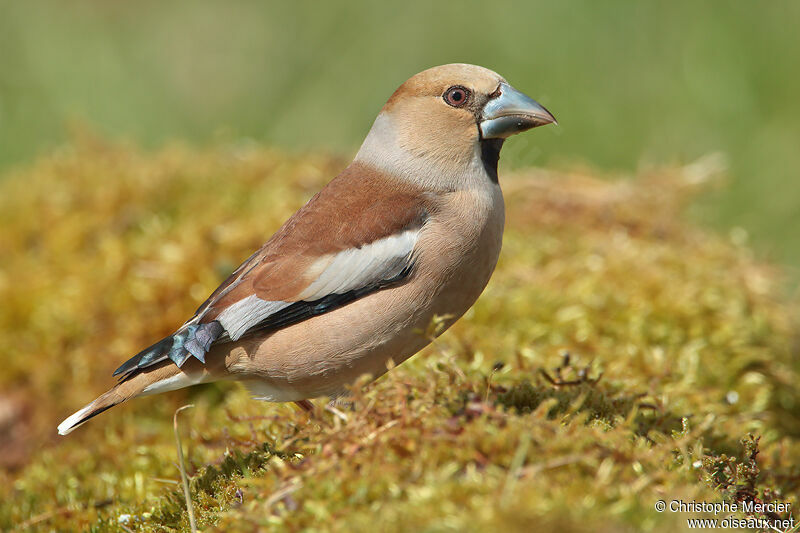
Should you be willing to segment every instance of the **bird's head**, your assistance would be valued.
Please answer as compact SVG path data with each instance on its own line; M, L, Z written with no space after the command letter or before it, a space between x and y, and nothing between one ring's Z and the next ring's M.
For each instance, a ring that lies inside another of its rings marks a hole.
M532 128L556 122L554 117L543 106L514 88L501 75L482 67L465 64L450 64L431 68L413 76L398 88L383 107L356 159L395 173L420 173L423 167L436 174L464 171L477 165L496 174L497 158L504 139L510 136Z

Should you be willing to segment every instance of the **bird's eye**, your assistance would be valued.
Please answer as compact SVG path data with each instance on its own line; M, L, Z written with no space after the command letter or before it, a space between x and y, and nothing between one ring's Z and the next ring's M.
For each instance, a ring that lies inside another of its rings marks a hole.
M461 86L454 86L447 89L443 96L444 101L449 105L455 107L463 107L466 103L470 94L469 90Z

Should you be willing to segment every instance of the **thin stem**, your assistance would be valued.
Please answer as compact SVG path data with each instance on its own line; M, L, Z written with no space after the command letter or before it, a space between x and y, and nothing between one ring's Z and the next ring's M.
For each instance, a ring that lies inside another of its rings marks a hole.
M197 529L195 519L189 486L188 477L186 473L181 441L178 429L177 417L178 413L186 409L194 407L193 403L181 407L176 410L174 414L173 421L179 465L182 480L183 490L185 497L190 528L192 533L196 533Z

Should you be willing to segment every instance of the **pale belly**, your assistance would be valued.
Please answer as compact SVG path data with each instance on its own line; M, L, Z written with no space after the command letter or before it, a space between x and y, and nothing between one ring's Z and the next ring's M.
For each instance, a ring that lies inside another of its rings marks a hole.
M243 381L257 397L272 401L292 401L323 396L338 396L347 386L366 373L376 378L386 372L388 365L398 365L430 343L429 326L435 316L446 317L439 334L464 314L480 295L494 270L500 251L504 219L502 199L497 188L497 195L486 209L480 224L468 224L463 211L456 205L450 218L443 218L424 232L421 238L422 245L413 273L405 283L370 294L330 313L317 316L265 336L222 346L229 377Z

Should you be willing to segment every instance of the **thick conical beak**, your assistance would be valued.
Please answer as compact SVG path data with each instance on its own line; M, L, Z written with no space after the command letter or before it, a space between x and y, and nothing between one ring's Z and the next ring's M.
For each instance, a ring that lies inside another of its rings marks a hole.
M518 91L506 83L501 83L499 87L500 94L487 102L484 106L481 121L479 125L482 137L486 139L493 138L506 138L514 134L536 127L553 123L557 123L555 117L540 104L523 93Z

